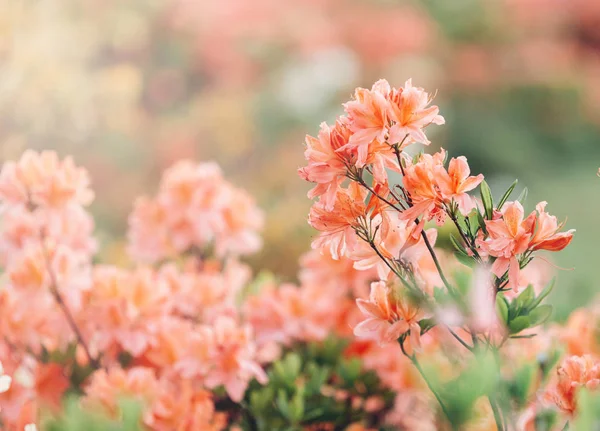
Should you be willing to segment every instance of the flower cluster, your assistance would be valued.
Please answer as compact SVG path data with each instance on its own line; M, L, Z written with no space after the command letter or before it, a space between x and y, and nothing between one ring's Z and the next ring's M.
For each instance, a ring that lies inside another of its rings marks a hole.
M153 198L142 197L136 201L134 210L130 217L130 252L138 259L149 262L155 262L194 249L204 251L212 242L216 255L220 257L231 254L241 255L254 252L260 248L261 242L258 233L263 224L263 215L249 195L244 191L236 188L223 179L219 166L214 163L197 164L190 161L180 161L166 171L162 179L157 196Z
M387 427L410 430L459 429L534 429L540 423L550 430L580 419L585 393L596 393L600 382L599 307L577 310L564 325L534 330L549 319L553 307L543 302L551 290L549 266L539 253L563 250L574 238L541 202L526 216L523 196L511 201L516 182L496 201L482 175L472 175L465 157L448 158L445 150L409 155L412 143L430 144L428 126L444 122L428 94L409 81L399 90L380 80L370 90L358 88L334 126L322 125L318 138L306 137L308 165L298 170L301 177L316 184L308 195L315 199L307 220L319 233L302 259L295 284L263 271L255 277L239 257L259 249L262 214L248 194L225 181L217 164L180 161L165 172L154 198L139 198L129 219L130 265L123 267L97 261L93 221L86 209L93 197L86 171L51 152L26 152L18 162L7 162L0 172L0 265L2 272L0 301L0 422L6 431L32 430L36 423L55 430L58 423L85 424L88 412L109 428L123 420L144 431L251 429L332 429L363 430ZM125 400L131 400L140 410L132 422ZM77 393L75 413L65 401ZM480 199L470 194L479 187Z
M472 175L466 157L449 158L444 148L433 154L421 153L411 157L406 148L415 143L431 144L425 133L427 126L444 124L444 120L426 92L409 81L400 89L393 88L382 79L370 89L357 89L352 100L344 104L346 115L338 118L334 126L322 124L318 138L307 136L305 156L308 165L298 170L302 178L317 185L308 194L314 201L307 220L319 233L311 247L326 256L353 261L354 270L376 269L377 279L372 282L369 299L357 299L356 303L364 319L354 326L354 335L383 345L388 356L401 355L413 364L423 379L428 381L418 358L435 355L443 345L465 349L445 356L452 362L443 367L444 359L437 359L441 368L469 362L465 350L470 351L477 361L485 361L484 351L495 351L502 356L513 338L530 337L531 328L544 322L550 315L551 307L541 303L550 290L535 286L541 279L537 256L542 251L561 251L572 241L574 230L563 231L563 224L546 212L546 202L542 202L526 217L521 199L509 201L516 182L495 202L482 174ZM479 417L484 424L490 417L499 429L505 429L502 410L506 400L498 400L484 391L470 401L471 417ZM429 222L441 226L448 224L453 232L450 237L455 253L453 257L435 247L438 232ZM553 399L559 405L572 403L572 395L563 390L573 379L571 368L563 373ZM454 417L438 387L427 384L451 425L464 424L465 417ZM488 396L488 408L474 402L480 396ZM469 194L480 187L480 200ZM369 365L377 355L368 355L364 362ZM449 377L448 385L459 385ZM385 346L395 343L395 350Z
M236 303L237 296L249 278L249 269L234 258L236 254L253 250L260 245L255 229L261 226L262 215L247 195L224 181L215 164L194 165L183 161L166 173L158 199L138 204L131 218L131 248L136 256L162 258L176 251L186 251L193 246L199 248L214 240L216 254L223 260L213 260L193 255L183 255L183 263L170 262L158 267L145 266L141 263L130 269L91 263L96 246L92 235L93 221L85 209L93 197L86 172L75 166L70 158L62 160L53 152L38 153L27 151L19 161L6 163L0 174L0 199L3 222L0 237L1 262L6 280L0 292L0 330L7 369L15 376L12 386L0 398L2 422L7 430L22 429L23 424L36 421L41 410L60 408L63 395L83 369L91 374L81 388L86 393L85 404L102 407L108 414L117 415L118 401L122 395L140 399L144 407L143 423L151 430L196 429L222 429L227 425L226 415L215 412L212 389L223 387L232 401L241 402L249 382L254 379L264 384L268 379L258 361L257 346L251 325L243 321ZM159 224L151 225L145 204L166 216ZM163 245L161 238L174 241Z

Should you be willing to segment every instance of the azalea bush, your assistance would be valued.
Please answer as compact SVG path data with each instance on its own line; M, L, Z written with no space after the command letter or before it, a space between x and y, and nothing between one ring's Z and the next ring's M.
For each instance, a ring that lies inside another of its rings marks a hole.
M247 192L225 179L217 163L183 160L166 169L154 195L137 198L127 222L128 264L99 262L93 219L87 209L94 198L88 174L69 157L62 158L54 152L26 151L19 160L6 162L0 173L0 263L3 273L0 294L0 421L6 431L105 429L128 431L255 430L533 430L592 429L600 423L596 390L600 383L600 306L576 310L563 326L551 323L552 307L544 301L555 285L546 253L565 249L575 234L546 211L546 201L527 210L526 192L514 197L516 182L505 191L493 193L481 174L472 175L466 157L415 151L417 144L428 146L428 129L445 123L429 94L409 81L396 89L381 79L370 90L359 87L334 125L322 124L318 137L306 136L306 166L299 168L299 176L315 185L308 195L314 202L307 220L317 232L310 251L301 257L296 283L265 271L253 274L243 259L261 250L265 216Z

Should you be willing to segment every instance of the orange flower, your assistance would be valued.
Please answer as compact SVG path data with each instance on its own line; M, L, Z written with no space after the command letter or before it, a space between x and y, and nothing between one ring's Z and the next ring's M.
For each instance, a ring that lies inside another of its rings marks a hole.
M396 143L404 141L403 147L413 142L420 142L424 144L430 143L422 129L430 124L443 125L445 122L444 118L439 114L439 109L436 105L428 107L432 100L424 89L419 87L413 87L412 82L412 78L406 81L404 88L397 89L393 89L389 95L390 103L390 116L395 123L389 130L389 143ZM407 136L411 139L405 140Z
M517 290L520 284L520 266L517 255L530 251L542 250L557 251L562 250L571 242L574 230L563 232L558 232L562 226L557 223L556 218L545 212L546 201L539 203L536 207L537 212L533 211L528 217L524 219L524 210L519 201L506 203L501 213L496 213L493 220L486 220L486 228L490 237L484 240L481 236L477 242L482 251L496 258L492 266L492 272L498 277L502 277L507 270L509 271L509 285L513 290Z
M536 230L530 242L530 248L533 250L538 250L559 251L565 248L571 241L573 237L574 229L572 229L566 232L558 232L563 226L563 224L558 224L556 217L548 214L545 210L547 203L546 201L538 203L536 207L538 214L536 224Z
M475 188L482 182L484 178L482 174L475 176L470 176L470 169L468 165L467 160L464 156L450 159L447 172L442 166L436 166L435 171L436 183L445 202L455 201L461 214L466 215L475 207L475 202L467 193Z
M483 175L470 176L470 170L466 158L462 157L451 159L447 171L444 165L446 151L442 149L433 155L423 154L415 164L411 163L408 159L403 183L411 198L412 207L403 212L402 217L408 220L414 220L423 215L424 220L435 219L439 226L445 221L446 216L445 207L455 203L461 214L466 215L475 207L475 202L467 193L479 185L483 180Z
M518 201L506 203L503 208L502 214L498 214L498 218L491 220L485 220L486 228L490 237L486 240L478 239L478 245L483 251L496 258L491 268L492 272L498 277L502 277L508 269L509 273L509 287L513 289L517 289L519 285L520 265L516 256L527 251L535 226L535 213L530 214L525 220L524 215L524 209Z
M89 188L89 178L87 173L84 169L76 167L72 159L68 157L61 161L56 153L52 151L44 151L40 153L30 150L24 152L19 162L9 162L5 163L0 174L0 198L8 202L25 204L29 202L34 204L56 208L63 207L70 203L88 204L93 200L94 194Z
M424 312L410 304L408 299L399 295L389 286L385 282L379 281L371 284L370 300L356 299L357 306L367 318L354 327L354 334L359 337L372 337L381 344L395 341L404 333L409 332L408 342L408 350L415 349L420 349L421 344L420 340L421 332L419 322L424 316Z
M144 415L144 423L153 431L218 431L226 428L227 422L226 414L216 412L211 393L205 390L196 388L188 381L182 381L179 385L166 382L161 385L162 389L151 407Z
M308 195L310 199L321 196L326 209L331 210L334 204L336 192L338 187L346 177L348 166L354 166L356 155L349 151L337 151L347 143L351 135L346 118L340 117L336 122L335 126L329 127L326 123L322 123L318 138L306 135L306 149L304 154L309 166L298 169L298 173L304 180L317 183L315 187L309 191Z
M390 90L389 84L384 80L380 80L374 84L371 90L360 88L355 89L354 100L347 102L344 106L349 118L352 135L349 140L348 144L340 149L343 150L356 148L358 152L356 166L360 168L364 166L367 161L368 151L369 145L375 140L381 142L385 142L389 124L389 103L386 97Z
M86 395L84 399L85 404L92 407L100 408L110 415L116 417L119 413L118 403L121 398L131 398L141 403L143 407L147 408L158 395L160 393L159 386L154 370L143 367L135 367L125 370L119 367L114 367L107 371L103 369L98 370L93 373L85 390Z
M555 381L550 387L545 395L545 399L555 404L561 410L569 415L573 415L577 408L576 402L577 394L580 388L584 387L591 390L597 389L600 385L600 362L590 355L572 356L565 359L558 368Z
M359 226L359 219L366 217L367 207L364 201L367 193L362 187L355 183L351 183L348 189L338 188L336 192L336 199L334 205L333 211L327 210L324 204L319 201L312 205L309 216L309 224L313 227L321 232L320 236L312 242L312 248L327 248L333 259L337 259L345 254L356 246L358 239L354 229Z

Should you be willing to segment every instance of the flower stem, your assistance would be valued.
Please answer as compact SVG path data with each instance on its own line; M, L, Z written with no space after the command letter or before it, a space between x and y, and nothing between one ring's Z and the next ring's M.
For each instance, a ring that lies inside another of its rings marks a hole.
M452 424L450 415L440 395L433 385L433 384L427 376L420 364L415 354L409 355L406 351L403 344L403 340L399 340L399 344L404 355L408 358L418 371L421 376L436 399L448 421L452 426L454 428Z
M53 270L49 254L44 242L44 236L41 234L41 245L46 267L50 278L50 284L49 288L52 295L64 314L69 325L76 337L78 344L81 345L86 355L91 366L95 369L102 368L97 358L93 357L85 340L73 316L64 300L59 292L57 278Z
M492 396L488 396L489 401L492 409L496 425L498 431L504 431L505 429L503 421L501 415L500 410L497 404L497 403Z

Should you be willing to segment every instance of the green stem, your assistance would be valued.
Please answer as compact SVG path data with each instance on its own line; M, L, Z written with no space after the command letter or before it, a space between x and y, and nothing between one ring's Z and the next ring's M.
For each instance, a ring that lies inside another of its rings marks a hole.
M448 421L452 426L451 418L449 413L438 392L433 385L422 368L420 364L415 355L409 355L406 351L403 345L403 341L399 340L399 344L403 353L411 362L415 367L436 399Z
M496 425L498 431L504 431L505 429L503 421L501 415L500 410L497 404L497 403L492 396L488 396L489 401L492 409Z
M445 276L442 269L436 254L424 230L422 230L421 235L424 240L426 246L432 258L442 281L449 292L453 295L456 293L453 288L448 281Z

